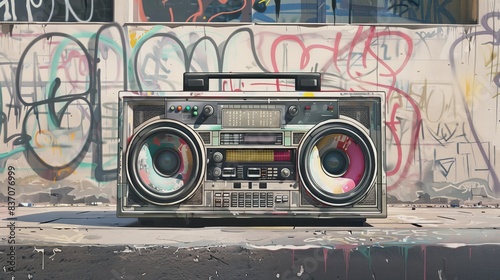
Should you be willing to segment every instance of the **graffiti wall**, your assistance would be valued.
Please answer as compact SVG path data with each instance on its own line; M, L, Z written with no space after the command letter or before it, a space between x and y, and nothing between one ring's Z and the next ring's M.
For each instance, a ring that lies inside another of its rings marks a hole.
M0 179L2 187L15 181L18 202L43 204L114 203L116 199L118 115L117 99L119 90L182 90L182 74L187 71L258 72L322 72L322 85L325 90L384 91L387 97L386 147L389 202L448 203L453 200L495 202L500 198L499 164L500 112L499 32L496 27L500 24L500 0L480 1L478 23L474 25L438 25L422 27L411 27L379 25L261 25L257 24L231 25L160 25L144 23L148 9L142 1L135 1L131 6L143 8L142 17L125 22L82 24L21 24L3 23L0 38ZM220 90L262 90L284 91L289 89L277 83L258 85L232 80L222 83ZM0 190L0 201L6 201L7 187ZM233 5L238 1L201 1L206 2ZM165 11L165 15L175 15L173 6ZM282 0L281 13L287 9ZM255 14L256 8L249 6L249 11ZM10 1L0 1L4 8ZM199 18L204 13L197 9ZM253 6L263 1L253 1Z
M113 0L76 0L78 1L70 0L0 0L0 21L23 22L112 22L114 13Z

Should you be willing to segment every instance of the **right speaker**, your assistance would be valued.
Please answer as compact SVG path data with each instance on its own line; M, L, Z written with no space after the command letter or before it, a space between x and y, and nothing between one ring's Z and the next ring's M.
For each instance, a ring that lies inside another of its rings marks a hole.
M301 188L301 207L319 207L337 217L344 215L351 217L358 216L362 218L371 217L386 217L386 185L385 162L385 128L384 93L342 93L343 98L338 98L338 118L323 120L307 131L301 138L297 151L297 167Z
M377 180L377 149L370 137L356 122L344 120L323 122L306 134L299 148L299 173L303 186L314 199L326 205L333 206L344 206L356 203L364 197Z

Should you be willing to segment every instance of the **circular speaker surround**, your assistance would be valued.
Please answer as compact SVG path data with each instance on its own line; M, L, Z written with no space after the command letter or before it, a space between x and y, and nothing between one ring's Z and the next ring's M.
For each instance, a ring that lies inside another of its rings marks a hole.
M175 120L159 119L139 127L132 137L129 142L125 160L127 175L132 190L143 200L156 205L171 205L181 203L190 197L201 184L205 173L206 165L206 157L202 141L197 134L189 127Z
M330 206L346 206L354 204L364 197L376 179L377 173L377 154L373 142L363 127L353 120L345 119L336 119L319 123L306 133L299 144L298 153L298 169L302 185L313 198L323 204Z

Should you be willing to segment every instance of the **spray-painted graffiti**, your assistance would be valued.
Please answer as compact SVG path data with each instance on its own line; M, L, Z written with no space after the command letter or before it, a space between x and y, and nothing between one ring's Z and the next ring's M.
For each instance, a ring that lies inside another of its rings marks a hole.
M473 24L478 22L475 12L477 8L477 1L444 0L395 0L373 1L338 0L290 0L286 1L268 0L235 0L231 1L213 0L206 0L202 1L192 0L147 1L137 0L135 4L137 8L134 20L142 22L275 22L298 23L333 23L337 24L358 23L396 23L455 24Z
M387 0L385 6L390 13L394 16L401 17L413 22L424 23L454 24L458 23L463 24L473 24L478 21L474 12L477 7L477 1L464 1L442 0Z
M113 21L113 0L86 0L80 1L58 0L0 0L0 21L27 22L109 22Z
M500 193L496 162L500 120L498 53L497 31L493 27L498 19L498 10L482 16L482 25L472 32L466 27L441 27L421 29L410 29L379 27L332 27L248 26L202 27L190 25L179 27L110 24L91 26L16 26L0 40L0 140L0 173L9 165L15 165L21 184L25 185L24 199L32 201L73 202L86 197L114 197L117 166L117 93L121 90L182 90L182 76L184 72L321 72L323 76L322 86L324 90L384 91L387 97L386 122L388 193L393 201L433 202L442 199L496 199ZM219 90L246 90L288 91L290 86L279 81L249 82L227 80L219 82Z
M119 58L125 60L123 49L125 44L124 37L119 26L113 24L101 27L94 35L87 49L77 37L63 33L47 33L38 37L27 46L20 58L16 73L16 99L24 106L18 108L20 113L24 107L26 111L23 121L20 141L25 147L25 156L33 170L42 178L56 181L67 177L81 164L92 143L97 146L93 149L93 162L97 164L95 176L99 181L107 176L103 166L100 143L102 143L101 86L101 72L100 67L112 53ZM47 44L53 47L53 52L49 54L49 63L40 63L39 56L35 49L38 44ZM113 27L120 34L121 44L109 40L103 32ZM50 73L47 81L40 80L42 69L48 69ZM30 87L24 87L26 83L34 84Z
M5 147L0 155L2 171L7 162L17 159L22 153L27 165L19 169L28 168L38 176L26 176L25 184L38 186L57 185L58 192L51 192L51 196L68 195L69 191L64 191L65 180L68 176L72 176L70 180L85 189L89 178L98 182L106 182L116 179L116 137L118 108L113 99L118 91L127 88L126 81L126 44L122 28L115 23L98 27L93 31L83 31L70 34L59 32L49 32L38 35L26 45L16 64L12 63L3 64L2 73L4 78L11 86L7 87L8 95L2 95L2 100L5 105L2 115L2 131ZM103 72L111 63L115 66L113 73ZM78 174L77 169L89 171L89 174ZM103 193L96 193L92 196L99 197ZM12 37L24 35L13 33ZM29 191L22 194L29 195ZM9 77L9 72L14 75Z
M333 22L333 10L335 6L335 1L320 0L314 1L308 1L294 0L281 2L276 0L234 0L230 1L214 0L203 0L205 1L191 0L187 1L183 0L155 1L157 2L138 0L136 3L137 7L135 20L143 22L279 22L297 22L310 23Z

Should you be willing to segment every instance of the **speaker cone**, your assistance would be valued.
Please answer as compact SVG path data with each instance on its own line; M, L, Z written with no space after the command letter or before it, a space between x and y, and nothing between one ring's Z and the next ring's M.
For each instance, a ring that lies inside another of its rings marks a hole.
M363 198L375 181L377 167L375 146L363 127L352 121L339 119L324 122L315 126L303 137L298 150L298 162L301 181L308 193L321 203L331 206L345 206L353 204Z
M198 135L187 126L177 121L161 119L140 127L130 141L126 155L126 165L127 175L133 190L144 200L157 205L168 205L177 204L189 198L201 184L205 170L205 155L202 142Z

